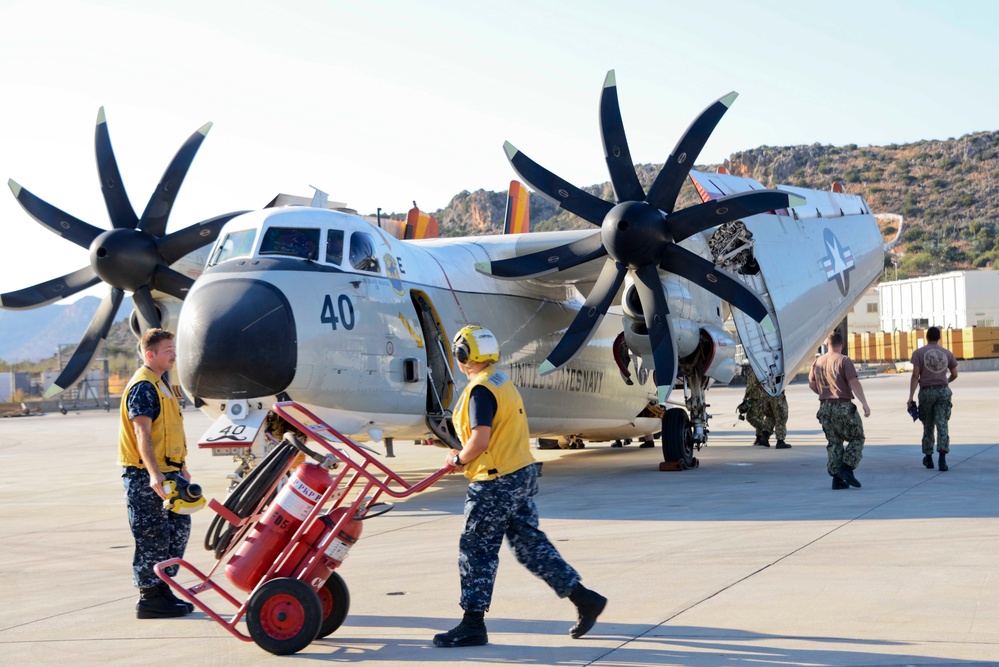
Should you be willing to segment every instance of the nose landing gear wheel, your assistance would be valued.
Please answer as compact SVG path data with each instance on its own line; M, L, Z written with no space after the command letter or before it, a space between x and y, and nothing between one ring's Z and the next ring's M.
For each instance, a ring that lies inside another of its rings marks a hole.
M265 583L251 595L247 608L246 619L250 636L262 649L277 655L286 655L295 653L307 646L316 638L323 620L323 610L319 598L309 585L299 580L290 578L278 578Z
M679 462L686 468L696 467L693 451L693 435L691 423L685 410L681 408L671 408L666 411L662 421L663 428L661 438L664 462L668 463Z
M325 637L337 630L344 621L348 613L350 601L348 589L342 577L334 571L322 588L318 592L323 614L322 624L317 635L317 639Z

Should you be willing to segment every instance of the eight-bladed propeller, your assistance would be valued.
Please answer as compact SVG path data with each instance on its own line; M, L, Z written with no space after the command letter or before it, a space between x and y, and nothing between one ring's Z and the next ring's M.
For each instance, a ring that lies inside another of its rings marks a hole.
M613 69L605 79L600 105L600 124L606 160L617 201L616 205L584 192L541 166L507 142L504 146L509 160L521 178L560 207L600 227L600 232L570 244L518 257L479 264L476 269L502 279L521 279L567 269L607 255L602 271L574 321L537 372L544 376L572 360L589 341L621 286L628 271L633 273L652 348L659 402L665 403L677 373L677 356L659 269L682 276L723 299L760 322L769 314L764 304L754 292L711 262L676 244L697 233L751 215L805 203L802 198L775 190L752 191L728 196L673 212L681 187L712 131L738 94L732 92L707 107L689 126L646 193L640 183L629 150L619 107Z
M162 325L151 291L158 290L182 300L193 283L192 279L170 268L172 264L187 254L213 242L226 222L244 212L235 212L211 218L166 236L166 225L176 197L194 157L211 126L206 124L190 136L171 161L140 218L135 213L125 191L111 144L103 107L99 110L95 135L96 158L102 191L112 225L112 230L104 230L84 222L45 202L10 179L8 184L19 203L35 220L51 231L90 251L90 265L60 277L26 288L0 295L0 307L8 309L29 309L44 306L93 286L102 280L110 286L110 292L103 300L72 357L45 395L49 397L71 387L86 373L101 343L107 336L125 291L131 291L141 330Z

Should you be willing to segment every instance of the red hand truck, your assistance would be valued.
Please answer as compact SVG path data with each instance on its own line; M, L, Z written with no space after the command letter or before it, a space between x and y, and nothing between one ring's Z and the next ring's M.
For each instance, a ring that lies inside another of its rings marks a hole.
M377 501L383 493L393 498L405 498L430 487L454 468L448 465L412 485L373 457L376 452L341 434L300 405L292 401L275 403L272 410L328 453L315 453L289 433L284 438L316 461L330 478L321 492L300 484L293 490L294 475L275 498L277 488L297 461L291 458L255 508L245 517L238 516L213 499L208 505L239 532L208 574L204 574L181 557L155 564L155 572L168 585L236 637L279 655L293 654L336 630L348 616L349 596L346 584L336 571L361 531L359 522L387 512L393 505ZM197 596L212 590L237 609L227 620ZM243 603L211 577L224 564L228 580L250 593ZM164 571L174 565L193 574L198 582L187 588ZM264 561L253 563L253 573L246 577L246 563L264 550ZM245 617L248 635L236 628ZM301 524L286 520L297 511ZM315 464L306 463L311 474L315 478ZM280 539L274 536L284 527L288 530Z

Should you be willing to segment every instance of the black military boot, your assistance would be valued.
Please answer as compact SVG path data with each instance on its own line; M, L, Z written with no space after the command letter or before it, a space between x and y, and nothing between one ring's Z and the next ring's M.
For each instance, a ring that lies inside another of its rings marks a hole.
M177 597L170 586L165 582L161 581L157 586L160 592L162 597L176 604L184 605L188 610L188 612L194 612L194 604Z
M932 454L926 454L923 458L923 465L928 469L934 469L934 464Z
M607 599L594 591L585 588L578 582L568 597L574 603L577 609L577 622L570 630L569 634L572 638L577 639L585 635L593 626L606 605Z
M140 589L140 598L136 605L136 615L137 619L160 618L167 618L184 616L189 613L187 606L175 603L162 596L158 586Z
M784 449L791 448L791 445L787 444L783 439L778 439L775 448L778 449Z
M488 637L485 625L483 612L470 612L466 611L461 622L455 627L445 633L440 633L434 636L433 644L438 647L465 647L480 646L488 644Z
M938 467L939 471L948 471L949 467L946 461L946 452L940 452L939 454Z
M854 487L859 488L861 487L861 483L857 479L854 474L853 469L845 464L839 468L837 475L842 481Z
M769 432L764 432L758 435L757 434L756 442L754 442L754 445L759 446L770 448L769 442L770 434Z
M850 484L848 484L835 475L832 475L832 484L831 488L834 490L848 489Z

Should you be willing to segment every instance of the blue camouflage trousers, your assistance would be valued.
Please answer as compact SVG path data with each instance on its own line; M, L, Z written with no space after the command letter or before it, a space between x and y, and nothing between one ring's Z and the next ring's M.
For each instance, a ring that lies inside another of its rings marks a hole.
M169 559L183 557L190 536L191 528L191 515L183 515L164 509L162 500L151 487L148 471L144 468L124 466L122 476L129 523L135 544L133 559L133 585L139 588L156 587L161 581L152 569L155 564ZM175 565L164 570L171 576L176 576L179 566ZM176 479L182 476L179 472L165 473L167 479Z
M843 464L855 470L862 458L865 438L862 420L856 406L851 402L821 402L816 417L822 426L827 442L827 470L830 476L835 476ZM844 441L848 442L844 449Z
M947 385L920 388L918 395L919 417L923 425L922 450L924 454L932 454L934 446L934 428L936 431L936 441L937 451L944 453L949 453L949 420L951 416L952 404L952 392Z
M465 611L484 612L489 611L498 564L500 547L505 536L518 562L547 583L559 597L567 597L581 578L578 573L564 560L539 527L538 511L532 497L538 492L537 472L535 464L493 480L469 483L464 509L464 525L459 544L459 571L461 583L460 607Z

